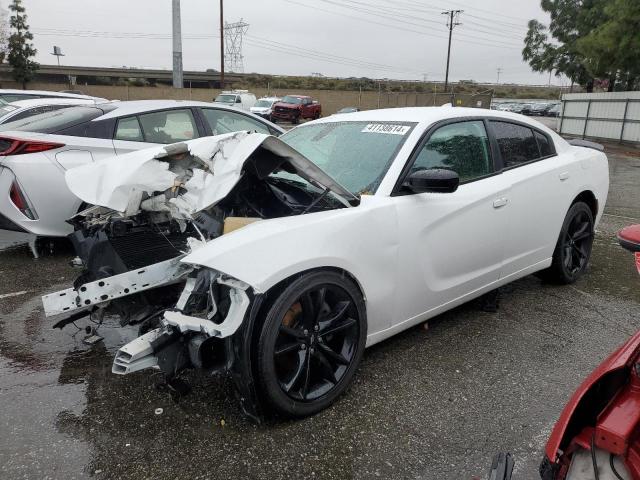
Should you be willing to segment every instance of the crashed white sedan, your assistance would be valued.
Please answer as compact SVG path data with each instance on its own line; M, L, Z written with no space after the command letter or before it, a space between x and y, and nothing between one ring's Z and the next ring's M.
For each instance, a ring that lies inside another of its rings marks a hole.
M539 271L552 282L572 283L586 270L592 245L595 226L601 217L608 191L607 157L598 149L573 146L537 122L516 114L486 110L438 107L378 110L336 115L295 128L279 138L259 133L240 132L144 150L67 171L67 185L80 199L93 206L70 219L76 228L72 238L85 270L71 288L42 297L47 315L59 315L58 327L88 314L100 322L105 314L119 314L122 323L139 323L141 336L118 350L112 372L124 374L148 368L158 369L172 382L184 368L223 369L232 375L243 410L257 420L267 411L293 416L310 415L330 405L348 386L366 347L518 278Z

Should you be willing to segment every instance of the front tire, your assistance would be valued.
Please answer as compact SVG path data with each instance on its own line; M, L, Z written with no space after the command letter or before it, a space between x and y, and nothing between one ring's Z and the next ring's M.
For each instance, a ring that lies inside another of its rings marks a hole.
M589 206L583 202L576 202L570 208L565 218L553 255L552 265L547 269L541 272L541 278L551 282L561 284L570 284L575 282L585 271L588 265L592 248L594 236L594 221L592 212Z
M319 271L305 274L295 280L281 292L267 310L257 346L257 374L261 391L272 408L278 413L293 417L303 417L317 413L332 404L349 386L364 351L367 331L365 305L358 288L351 280L335 272Z

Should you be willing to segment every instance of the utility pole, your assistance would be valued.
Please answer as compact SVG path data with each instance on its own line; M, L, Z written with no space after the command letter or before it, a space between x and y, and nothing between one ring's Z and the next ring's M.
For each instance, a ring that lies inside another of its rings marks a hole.
M224 90L224 72L225 74L224 67L224 23L223 4L223 0L220 0L220 81L221 89Z
M172 33L173 39L173 88L183 88L183 73L182 50L181 23L180 4L180 0L172 0L172 17L173 29Z
M464 10L452 10L446 11L441 13L448 16L447 23L449 30L448 50L446 67L445 84L444 89L446 93L448 86L449 67L450 63L451 44L452 36L452 31L455 26L462 25L457 20L459 16Z
M498 67L497 70L497 79L496 84L499 84L500 73L501 74L503 70L501 67Z

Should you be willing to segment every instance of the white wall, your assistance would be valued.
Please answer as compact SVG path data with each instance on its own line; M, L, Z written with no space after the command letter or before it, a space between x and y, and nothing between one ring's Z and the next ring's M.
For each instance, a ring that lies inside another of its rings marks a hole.
M562 108L559 132L563 135L620 140L632 142L640 142L640 92L628 92L594 93L565 94L562 97Z

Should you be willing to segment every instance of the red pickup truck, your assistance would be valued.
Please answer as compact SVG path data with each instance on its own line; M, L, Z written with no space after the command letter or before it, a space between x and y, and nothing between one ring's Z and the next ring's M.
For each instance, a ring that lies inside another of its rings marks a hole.
M318 119L321 115L321 105L308 96L294 95L285 95L282 100L274 105L272 112L272 121L283 120L297 124L301 118L312 119Z

